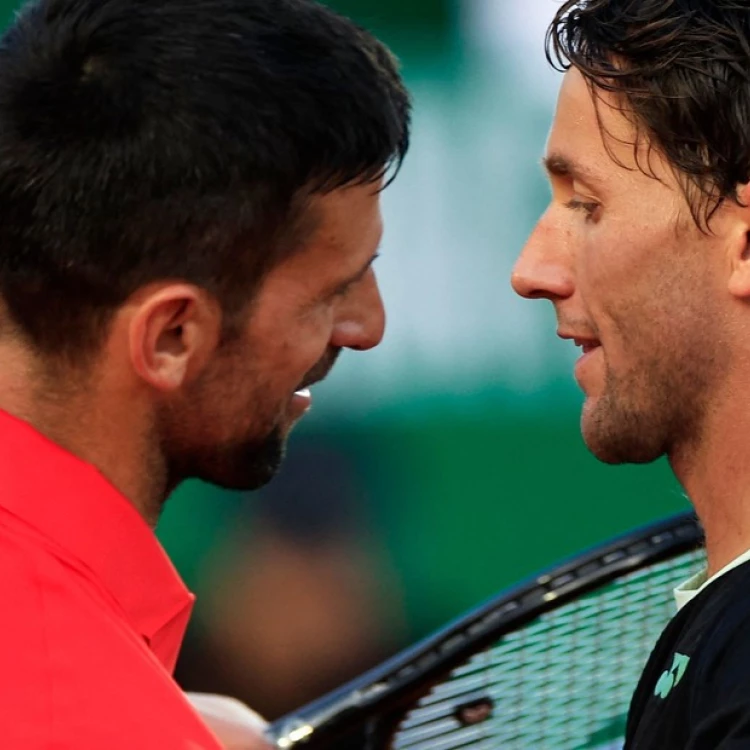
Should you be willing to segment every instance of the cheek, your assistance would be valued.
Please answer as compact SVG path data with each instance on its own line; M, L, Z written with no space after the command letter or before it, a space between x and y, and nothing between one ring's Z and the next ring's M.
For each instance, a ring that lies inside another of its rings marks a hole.
M279 326L263 340L259 340L256 349L258 355L254 364L259 375L276 391L289 395L296 389L303 378L326 354L331 338L333 315L328 307L299 319L290 322L285 326Z
M628 297L627 285L632 282L634 269L630 268L629 257L622 252L623 243L622 238L613 233L601 231L588 232L578 244L579 250L576 267L576 284L591 322L600 334L607 326L607 321L624 298Z
M232 439L239 433L246 433L253 423L259 420L261 408L268 400L263 381L259 377L259 373L248 367L247 361L238 357L233 357L222 362L201 385L199 398L195 399L195 408L200 410L202 421L208 425L204 428L214 441L221 442Z
M664 309L670 306L669 298L674 294L673 284L665 283L665 260L671 251L664 232L636 231L620 225L607 232L592 233L583 245L578 272L579 288L588 318L602 343L608 365L616 369L623 368L654 335L664 317Z
M594 258L590 258L584 270L591 314L603 342L607 363L613 370L622 372L668 355L679 356L698 330L704 330L709 306L710 251L699 238L678 236L672 226L649 231L623 231Z

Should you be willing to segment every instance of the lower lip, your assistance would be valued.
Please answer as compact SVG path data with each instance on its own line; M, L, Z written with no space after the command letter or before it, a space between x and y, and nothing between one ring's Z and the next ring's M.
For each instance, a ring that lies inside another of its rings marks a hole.
M601 346L595 346L582 355L576 362L575 367L575 374L576 380L580 382L583 374L588 364L596 353L600 351Z
M309 410L312 404L311 394L309 389L304 389L294 393L291 402L291 410L295 418L299 418Z

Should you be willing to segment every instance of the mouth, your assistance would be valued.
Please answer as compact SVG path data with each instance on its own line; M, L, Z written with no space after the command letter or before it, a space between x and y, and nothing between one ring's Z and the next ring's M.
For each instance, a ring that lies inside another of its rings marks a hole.
M601 347L601 343L597 340L593 339L586 339L574 338L573 340L575 345L581 349L583 354L585 355Z
M307 413L310 409L312 405L312 398L310 389L307 387L301 387L293 393L288 406L288 413L294 423Z
M309 410L312 404L311 386L315 385L325 379L333 367L339 354L339 350L331 350L327 356L319 361L317 365L310 370L294 392L291 399L291 406L294 417L297 418L301 416Z
M293 393L293 400L303 400L307 402L311 402L312 396L311 391L311 387L321 381L324 377L315 376L313 377L309 377L304 380Z
M586 392L586 385L591 386L591 377L598 378L597 374L600 370L601 364L595 353L602 348L602 344L600 340L594 336L582 335L571 330L558 330L558 336L563 339L572 341L582 352L582 356L576 361L574 370L575 378L581 388Z
M575 346L581 348L584 355L596 349L601 347L601 341L593 336L584 336L568 330L559 329L557 332L558 337L564 340L572 340Z
M312 405L313 400L311 390L312 386L324 379L326 373L316 374L307 377L298 387L293 393L291 399L291 409L292 415L295 420L299 418L309 411Z
M298 386L293 395L306 398L310 398L310 387L324 380L328 375L332 369L338 357L338 351L335 351L327 357L319 362L317 365L307 372L306 376Z
M557 333L562 338L572 340L575 346L581 349L583 355L576 361L574 373L575 378L579 385L585 392L589 392L592 387L592 382L596 381L601 364L598 360L596 353L602 346L601 341L597 338L586 336L580 336L573 334L569 334ZM593 376L594 381L590 380Z

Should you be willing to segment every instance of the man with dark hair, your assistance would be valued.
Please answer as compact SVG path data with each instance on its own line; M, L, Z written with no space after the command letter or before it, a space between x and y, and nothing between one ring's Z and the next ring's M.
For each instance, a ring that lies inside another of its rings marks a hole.
M382 233L378 196L405 156L409 133L409 99L389 51L368 33L312 0L37 0L25 8L0 40L0 598L3 603L0 745L17 750L54 747L83 749L214 748L221 746L170 677L193 601L152 533L163 502L175 485L192 476L234 489L252 489L270 480L279 465L288 431L310 405L309 386L325 377L342 348L369 350L383 337L384 312L372 266Z
M662 635L646 667L631 706L627 732L627 748L750 749L750 484L750 40L750 4L735 0L570 0L562 5L548 32L548 56L566 70L544 162L552 188L551 202L528 241L514 269L513 286L522 297L552 300L558 319L558 334L584 350L574 372L585 395L581 429L587 446L601 461L645 463L666 455L695 507L705 529L708 569L676 590L680 611Z

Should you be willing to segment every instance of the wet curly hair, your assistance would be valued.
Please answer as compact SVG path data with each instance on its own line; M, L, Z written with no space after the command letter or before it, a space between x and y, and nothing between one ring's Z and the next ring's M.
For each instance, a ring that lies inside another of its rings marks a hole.
M608 91L617 95L635 125L639 136L646 136L651 147L659 150L672 166L685 193L695 222L705 228L718 207L727 199L737 201L737 187L750 181L750 3L744 0L566 0L548 28L546 46L549 63L562 71L574 67L585 77L595 92ZM648 172L648 166L638 162L641 169Z

